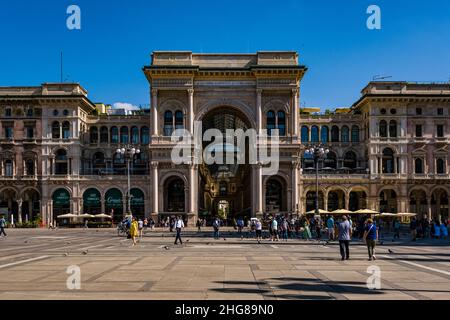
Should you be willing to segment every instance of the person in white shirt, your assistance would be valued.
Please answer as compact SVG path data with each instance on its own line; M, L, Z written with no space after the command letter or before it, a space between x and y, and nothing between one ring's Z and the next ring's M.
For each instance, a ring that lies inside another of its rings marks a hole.
M180 216L178 216L176 222L175 221L176 236L175 243L173 244L177 245L179 240L181 245L182 245L181 232L182 228L184 228L184 223Z
M255 224L256 238L258 242L258 244L261 242L262 238L262 224L260 220L256 220Z
M142 238L144 223L140 218L138 221L138 225L139 237Z

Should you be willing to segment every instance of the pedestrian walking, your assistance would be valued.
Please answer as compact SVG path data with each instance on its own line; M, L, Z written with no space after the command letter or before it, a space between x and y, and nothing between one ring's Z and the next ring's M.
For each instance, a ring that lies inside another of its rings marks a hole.
M316 239L319 240L321 239L322 225L322 221L318 218L316 218L316 224L315 222L316 231L315 229L316 233Z
M6 228L6 221L3 215L0 219L0 236L4 235L2 236L6 237L8 235L6 234L4 229Z
M446 239L448 236L448 230L447 226L445 222L444 221L441 225L441 237L442 239Z
M303 238L307 240L308 240L312 238L311 231L309 225L309 220L307 219L305 219L304 223L303 234Z
M138 223L136 217L133 217L132 222L130 228L130 234L133 244L131 245L135 246L136 244L136 238L139 234L138 229Z
M434 238L436 239L440 239L441 235L441 225L438 220L434 224Z
M278 228L278 223L276 219L274 217L271 223L272 237L271 241L279 241Z
M372 219L367 219L367 223L363 237L363 239L367 246L369 258L369 261L376 260L375 253L376 240L378 239L378 233L376 225L374 224Z
M281 225L282 239L287 242L288 240L288 231L289 225L286 219L283 219Z
M339 236L339 244L340 248L341 260L348 260L350 259L350 255L349 246L352 234L352 229L347 217L344 215L342 218L343 221L338 224Z
M240 216L237 221L237 226L238 234L241 234L244 227L244 222L242 218Z
M138 223L138 227L139 237L142 238L143 233L144 223L141 218L140 220L139 218Z
M412 241L416 241L417 235L417 221L415 217L413 217L410 223L410 225L411 237Z
M176 221L175 221L174 225L176 232L176 236L174 244L177 245L179 240L181 245L182 245L181 232L184 227L184 223L180 216L178 216Z
M400 223L398 219L395 219L393 225L394 231L394 235L393 239L400 239Z
M213 222L214 235L214 239L219 239L220 235L220 222L219 218L216 217Z
M327 224L328 237L330 241L333 241L335 237L335 229L334 231L335 224L334 220L332 216L330 216L327 221L326 226Z
M256 220L255 225L256 239L259 245L261 243L262 239L262 224L260 220Z

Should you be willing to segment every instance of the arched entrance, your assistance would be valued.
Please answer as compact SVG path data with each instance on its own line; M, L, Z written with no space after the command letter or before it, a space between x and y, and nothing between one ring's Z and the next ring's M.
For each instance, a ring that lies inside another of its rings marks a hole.
M164 207L164 211L168 213L180 213L184 214L186 206L185 201L185 186L184 182L181 178L177 177L173 177L168 179L165 184L164 192L165 196Z
M410 194L410 211L413 213L417 213L419 217L427 216L428 212L428 205L427 198L426 194L424 190L412 190Z
M133 188L130 192L131 196L130 205L132 214L138 218L143 219L145 218L145 199L144 194L141 190L137 188Z
M357 211L363 209L367 209L367 195L365 191L358 191L354 190L356 191L351 191L349 195L349 206L348 210L353 211Z
M336 190L329 191L328 196L328 207L327 211L334 211L340 209L344 209L345 207L345 195L344 191L338 189Z
M387 189L380 192L379 197L379 206L380 212L391 213L397 213L397 195L395 191L391 189Z
M0 192L0 212L5 215L5 219L8 218L8 221L11 221L11 216L14 216L14 222L18 221L18 211L17 194L15 190L13 189L5 189Z
M285 191L284 184L280 179L276 178L271 178L266 181L265 204L265 211L268 213L277 213L286 211L287 209L286 197L287 195Z
M38 217L40 213L40 196L39 192L34 189L28 189L23 192L22 199L23 200L22 205L22 211L23 221L32 221L38 218Z
M94 188L90 188L85 191L83 195L83 213L92 214L92 215L101 214L101 196L100 192L96 189Z
M446 190L441 188L435 189L432 194L431 201L432 218L437 221L448 221L449 217L449 205L448 194Z
M316 209L315 203L316 193L315 191L308 191L306 195L306 212L308 212ZM318 202L319 206L319 209L324 209L324 196L323 192L319 190L319 198Z
M108 214L112 216L114 222L118 222L122 221L123 217L123 198L122 193L119 189L115 188L113 188L108 190L105 194L105 208L106 214Z
M71 196L68 190L61 188L62 189L58 189L53 193L52 197L53 203L53 218L55 219L60 215L68 214L71 212L70 205Z
M203 133L210 129L215 129L221 132L223 136L223 141L217 141L212 139L203 143L203 151L215 159L214 163L210 164L204 163L200 165L199 170L200 185L199 200L199 214L203 217L214 216L219 214L219 210L225 202L228 204L228 220L238 216L252 217L252 172L248 154L250 140L247 136L242 145L236 137L226 140L226 130L234 130L241 129L245 132L251 127L251 123L243 112L232 107L226 106L222 106L209 111L202 119L202 123Z

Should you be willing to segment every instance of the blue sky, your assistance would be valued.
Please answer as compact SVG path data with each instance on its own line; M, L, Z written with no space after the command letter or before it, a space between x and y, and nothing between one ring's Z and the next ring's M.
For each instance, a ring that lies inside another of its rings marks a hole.
M149 89L141 68L150 63L150 53L154 50L188 50L207 53L220 52L246 53L261 50L295 50L299 52L301 62L310 68L302 83L301 102L309 107L333 108L351 105L360 95L360 91L374 75L392 76L394 80L423 81L450 81L450 1L446 0L339 0L319 0L313 1L291 0L223 0L219 1L187 0L156 1L150 0L62 0L54 1L0 1L0 86L29 85L60 81L59 57L62 50L65 58L65 77L70 81L80 82L89 92L92 101L109 103L122 102L144 105L149 103ZM72 4L80 5L82 15L82 30L72 32L66 28L66 8ZM371 31L366 28L366 8L372 4L380 5L382 15L382 29Z

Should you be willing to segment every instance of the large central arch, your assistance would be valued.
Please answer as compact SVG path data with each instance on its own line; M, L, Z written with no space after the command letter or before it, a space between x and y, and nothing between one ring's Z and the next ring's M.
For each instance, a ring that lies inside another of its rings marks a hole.
M201 164L199 169L200 189L198 201L199 215L202 218L210 218L217 215L223 219L230 219L239 216L251 218L252 198L252 174L251 167L247 159L245 164L237 164L236 158L238 153L244 152L248 156L249 141L246 142L245 150L240 150L236 145L232 146L226 144L225 139L223 144L217 143L216 145L213 141L203 142L203 150L209 148L213 145L212 149L207 149L217 157L224 156L224 152L234 152L234 164ZM250 109L242 104L221 104L217 102L212 102L203 108L197 115L197 120L202 122L203 133L209 129L217 129L221 131L224 136L227 129L241 129L245 131L255 126ZM227 210L223 210L223 203L227 203Z

